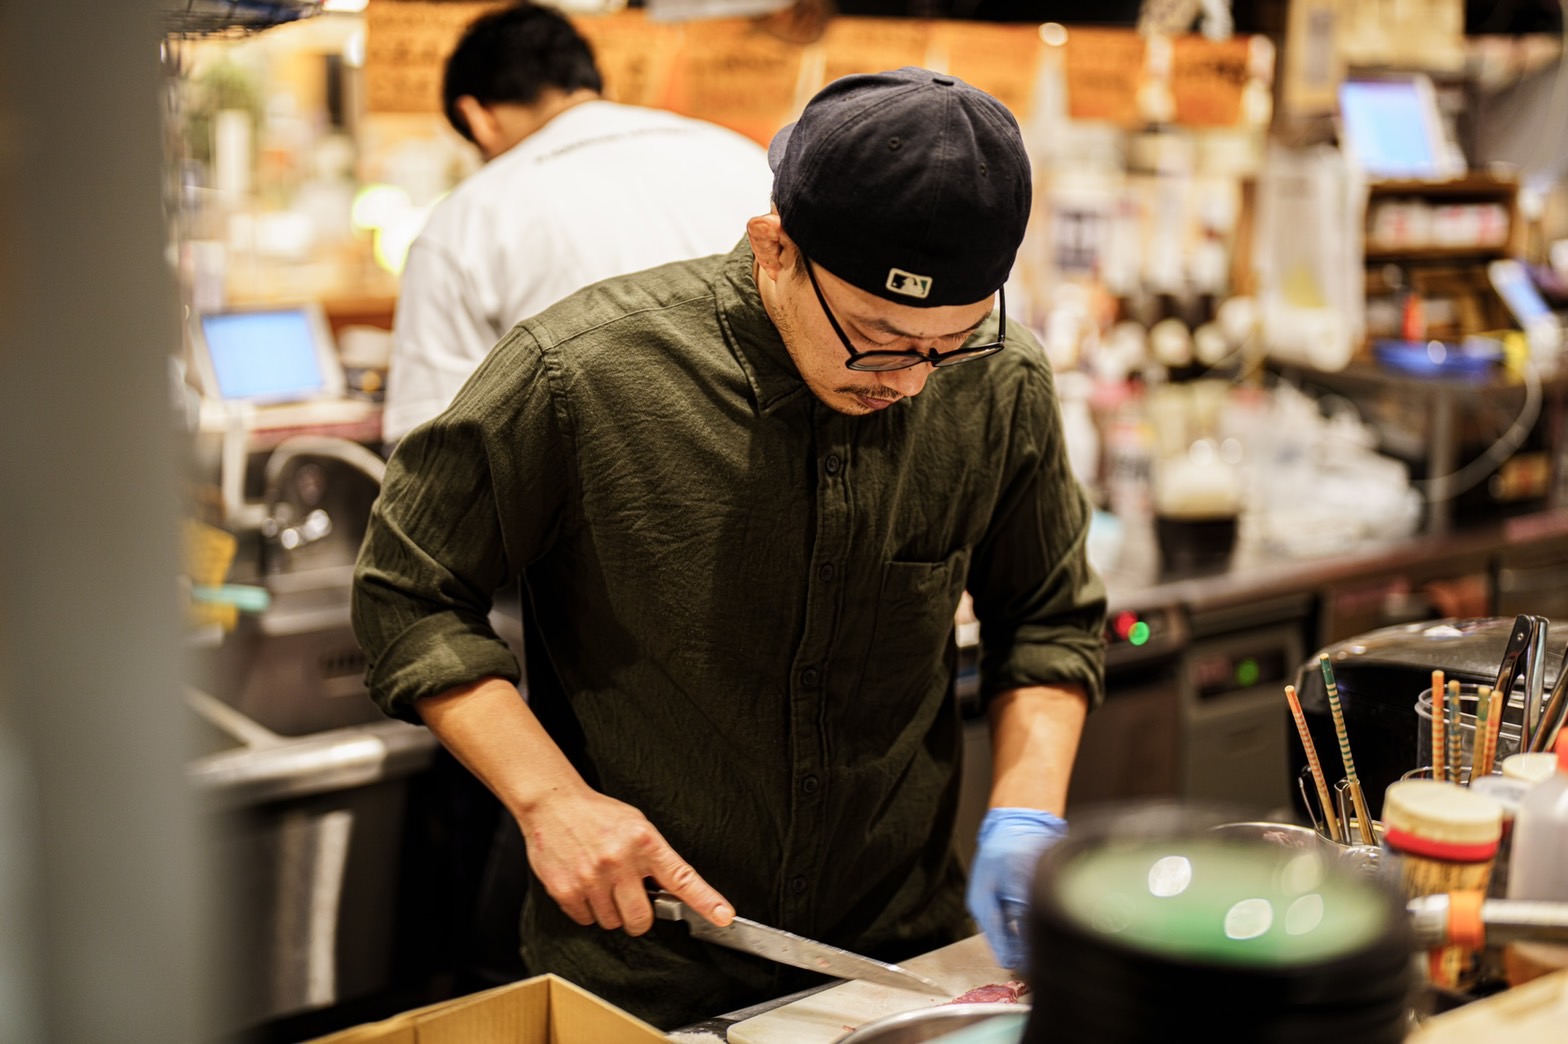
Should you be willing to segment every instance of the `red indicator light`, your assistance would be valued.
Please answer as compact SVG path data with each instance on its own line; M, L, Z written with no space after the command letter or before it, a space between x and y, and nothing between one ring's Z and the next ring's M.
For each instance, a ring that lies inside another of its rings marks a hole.
M1136 614L1129 611L1123 611L1115 615L1113 622L1113 628L1116 635L1124 640L1128 639L1135 625L1139 622Z

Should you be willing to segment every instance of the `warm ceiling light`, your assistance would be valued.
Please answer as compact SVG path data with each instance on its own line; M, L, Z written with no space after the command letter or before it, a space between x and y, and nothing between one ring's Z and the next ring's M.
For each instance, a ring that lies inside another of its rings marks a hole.
M1066 27L1059 23L1053 22L1048 22L1041 25L1038 30L1041 40L1049 46L1062 46L1067 42L1068 34Z

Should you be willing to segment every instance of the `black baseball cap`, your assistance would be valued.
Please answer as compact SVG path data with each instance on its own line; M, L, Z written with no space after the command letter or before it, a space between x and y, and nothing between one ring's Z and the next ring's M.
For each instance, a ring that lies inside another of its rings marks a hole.
M1032 197L1030 164L1016 119L996 98L951 76L907 66L894 71L845 76L827 85L807 104L797 122L779 131L770 144L769 160L775 176L773 196L785 232L813 262L860 289L901 304L930 307L974 303L999 290L1009 274L1027 224Z

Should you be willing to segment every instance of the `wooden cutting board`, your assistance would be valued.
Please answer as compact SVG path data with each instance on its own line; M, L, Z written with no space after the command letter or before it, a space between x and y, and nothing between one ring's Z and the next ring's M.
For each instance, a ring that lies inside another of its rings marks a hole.
M978 986L1011 982L1014 976L996 964L982 934L899 963L901 967L924 976L944 988L940 994L929 994L858 980L848 981L729 1027L726 1039L732 1044L829 1044L862 1024L890 1014L942 1004Z

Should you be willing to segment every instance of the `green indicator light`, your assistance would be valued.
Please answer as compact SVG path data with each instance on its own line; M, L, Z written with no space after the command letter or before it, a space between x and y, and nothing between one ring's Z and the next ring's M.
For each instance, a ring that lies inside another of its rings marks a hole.
M1249 687L1257 683L1261 675L1258 662L1254 659L1249 657L1239 662L1235 670L1235 679L1240 686Z
M1135 646L1140 646L1144 644L1149 640L1150 634L1150 626L1145 622L1139 621L1130 628L1128 635L1128 639L1131 644Z

